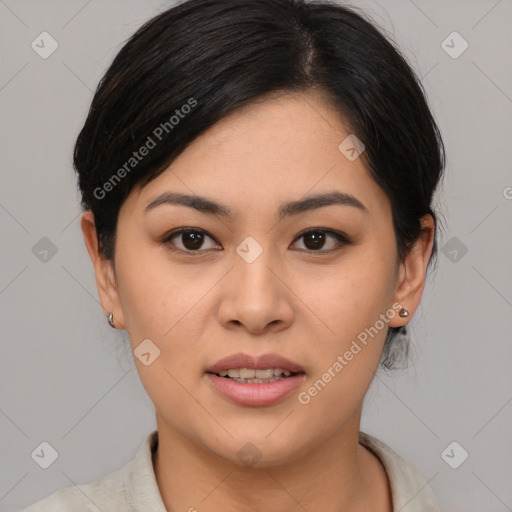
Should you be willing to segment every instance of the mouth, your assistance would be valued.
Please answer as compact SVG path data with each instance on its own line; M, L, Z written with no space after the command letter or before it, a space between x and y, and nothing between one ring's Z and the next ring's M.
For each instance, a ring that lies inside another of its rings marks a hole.
M285 375L283 369L276 369L260 370L269 375L271 371L274 376L264 379L256 378L256 369L238 368L216 372L206 372L205 376L214 391L224 398L239 405L247 407L261 407L275 405L289 397L304 383L305 377L305 372L289 372L291 375ZM254 373L255 378L246 378L238 377L235 375L248 375L244 371ZM229 373L235 376L230 377ZM227 375L221 375L227 372ZM279 375L275 375L276 371Z
M215 392L232 402L249 407L258 407L274 405L286 399L299 387L304 383L306 374L304 368L298 364L278 354L267 354L255 356L239 353L223 358L205 370L205 375Z
M205 372L210 374L240 383L247 384L266 384L286 379L305 374L303 371L295 372L280 368L259 369L243 368L233 368L228 370L224 370L217 372Z
M305 374L304 369L297 363L277 354L265 354L258 356L254 356L242 353L238 353L225 357L213 365L206 369L206 373L213 374L226 379L230 379L242 383L267 383L285 379L301 374Z

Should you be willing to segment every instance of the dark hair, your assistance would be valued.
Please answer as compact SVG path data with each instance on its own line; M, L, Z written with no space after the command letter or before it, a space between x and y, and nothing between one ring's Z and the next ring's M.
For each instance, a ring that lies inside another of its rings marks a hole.
M270 93L319 91L337 110L348 128L366 145L362 157L373 177L390 198L399 259L403 259L420 235L420 217L431 214L437 226L437 218L431 204L445 165L444 147L440 133L427 104L422 84L398 49L362 14L351 8L326 0L188 0L172 7L145 23L122 47L98 85L85 123L74 148L74 167L78 173L83 209L93 211L101 253L113 262L118 214L124 200L136 186L142 187L160 174L193 140L228 114ZM392 342L397 335L405 333L405 328L389 328L381 364L391 368L399 354ZM144 147L146 156L137 159L133 153ZM438 251L435 240L430 264Z

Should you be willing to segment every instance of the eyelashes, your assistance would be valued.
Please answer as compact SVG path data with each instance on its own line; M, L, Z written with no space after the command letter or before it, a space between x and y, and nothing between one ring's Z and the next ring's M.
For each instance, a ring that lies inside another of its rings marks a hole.
M159 242L170 250L193 256L198 256L215 251L222 250L221 246L216 241L214 237L204 230L197 228L180 228L167 234ZM325 228L312 228L302 232L296 236L292 243L294 245L299 240L304 239L305 243L303 242L305 249L298 249L309 254L329 254L340 251L343 247L352 243L349 237L344 233ZM207 239L209 239L217 244L217 248L201 249ZM327 243L329 239L334 240L334 246L327 250L323 248ZM176 239L180 240L182 247L178 247L175 243Z

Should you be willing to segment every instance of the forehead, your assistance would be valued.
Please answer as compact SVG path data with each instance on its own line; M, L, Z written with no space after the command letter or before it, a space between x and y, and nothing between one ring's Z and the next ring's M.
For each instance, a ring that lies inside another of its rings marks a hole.
M137 208L144 209L158 194L169 191L214 198L228 206L233 215L252 207L254 212L273 205L315 194L337 191L356 197L371 210L389 207L387 197L371 176L361 158L348 158L345 149L353 136L342 121L342 114L331 106L318 94L294 93L280 93L254 102L228 115L194 140L173 162L168 169L136 193Z

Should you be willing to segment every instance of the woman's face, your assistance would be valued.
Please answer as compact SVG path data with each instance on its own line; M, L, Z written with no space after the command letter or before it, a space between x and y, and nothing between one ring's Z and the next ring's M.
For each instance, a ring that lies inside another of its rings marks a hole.
M164 173L127 198L119 214L115 255L116 285L108 294L99 290L105 311L113 311L116 324L128 331L140 378L156 408L159 428L239 465L243 463L240 450L248 441L261 457L260 468L304 455L343 432L358 430L362 402L380 360L388 327L404 325L407 320L397 315L401 305L413 313L420 299L430 247L411 257L409 271L398 260L389 199L350 148L350 140L339 146L349 136L336 113L314 95L287 94L269 101L256 103L225 118L194 141ZM229 380L230 397L219 390L227 379L210 375L206 370L223 358L240 352L256 358L266 354L277 354L299 365L304 373L293 378L294 385L270 384L246 399L242 386L258 387ZM164 201L165 194L184 194L208 199L230 211L230 216ZM301 209L295 203L320 194L336 194L343 200L328 205L317 202ZM183 228L192 230L171 238L169 234Z

